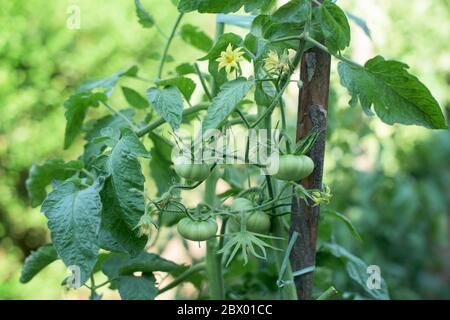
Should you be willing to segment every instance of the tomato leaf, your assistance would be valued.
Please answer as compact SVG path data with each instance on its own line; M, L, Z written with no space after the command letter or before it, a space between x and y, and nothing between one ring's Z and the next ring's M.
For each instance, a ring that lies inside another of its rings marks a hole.
M187 43L202 51L208 52L212 46L213 42L211 38L202 31L196 26L190 24L186 24L181 27L180 34L182 39Z
M353 21L358 27L360 27L370 40L371 38L372 40L371 32L365 20L355 15L350 12L347 11L345 12L349 19Z
M150 168L150 173L154 180L158 190L156 195L160 196L170 188L170 186L179 182L179 177L171 166L172 166L171 156L172 148L171 144L166 139L161 136L154 133L150 133L149 136L153 142L153 148L151 149L151 153L152 157L149 164Z
M138 271L146 273L151 273L156 271L165 272L174 272L180 269L184 269L184 266L177 264L173 262L160 257L159 255L146 252L142 252L139 256L135 257L127 257L121 261L118 270L118 275L129 275L134 273Z
M338 69L342 85L346 88L352 97L350 104L355 105L359 99L363 109L368 115L372 114L371 110L372 104L378 117L384 122L391 125L397 123L408 125L420 125L428 128L439 129L445 129L447 126L440 106L425 85L407 71L408 65L392 60L385 60L382 56L377 56L370 60L362 67L348 63L343 62L339 63Z
M99 142L97 138L102 137L102 130L106 128L116 129L129 128L129 123L125 121L123 117L116 115L108 115L89 123L88 128L87 127L85 138L87 142L84 146L83 161L86 167L89 167L94 158L101 154L103 149L107 146L107 143ZM130 120L131 120L136 112L132 109L125 109L123 110L118 110L121 114Z
M155 281L152 273L157 271L166 272L173 274L178 274L185 270L185 266L179 265L168 260L161 258L159 255L143 252L134 258L128 255L114 255L106 259L102 266L102 271L107 275L109 279L116 282L121 298L125 300L145 300L154 299L158 292L155 286ZM136 272L143 272L141 277L132 275Z
M317 140L319 136L324 130L322 128L322 130L316 127L313 127L308 133L308 134L298 141L297 140L293 154L300 155L302 155L307 154L314 145Z
M255 83L254 79L248 79L241 77L223 84L218 95L213 100L202 123L202 129L204 134L209 129L217 129L221 124L235 108L239 103L247 94L254 85Z
M126 87L122 87L122 91L124 96L126 100L130 105L131 106L137 109L144 109L148 107L149 105L148 101L141 95L136 91L133 89Z
M136 135L130 129L124 129L121 138L113 148L104 163L104 172L108 176L101 194L103 209L99 240L102 247L111 251L126 252L136 256L145 246L147 239L146 237L138 237L136 227L141 217L144 213L144 196L135 190L143 192L144 188L144 177L141 172L141 167L137 157L149 157L149 154Z
M238 11L243 5L246 12L250 12L254 10L259 9L268 5L271 0L233 0L229 1L207 0L180 0L178 6L179 12L186 12L197 11L201 13L229 13Z
M153 107L164 120L169 123L173 130L178 129L182 120L183 102L180 91L175 85L171 85L162 89L160 88L148 88L147 93L148 100L149 100Z
M256 83L254 96L256 104L262 106L269 106L276 94L276 90L273 84L267 81L264 81Z
M57 253L52 244L47 244L42 246L35 251L31 252L31 254L25 259L20 278L20 283L26 283L33 279L33 277L39 273L43 269L48 265L58 259Z
M64 262L66 266L77 266L80 270L80 284L83 284L89 277L96 263L98 254L99 247L97 241L97 235L100 224L100 214L102 209L102 205L99 193L103 186L103 180L96 180L93 185L87 188L83 189L72 181L68 180L57 186L48 196L42 205L41 211L45 214L48 219L48 226L51 232L51 239L58 255Z
M325 243L323 249L331 254L345 263L347 273L353 281L354 281L371 297L378 300L390 300L388 288L385 280L380 276L381 283L380 284L381 288L376 290L371 290L367 285L367 281L369 276L368 272L368 267L364 261L352 254L342 247L337 244L333 243Z
M32 207L37 207L43 202L47 195L46 188L53 180L64 180L76 174L78 170L82 170L83 166L82 161L71 161L66 163L62 160L47 160L41 165L33 164L29 172L29 176L26 181L26 186L31 202Z
M138 19L139 23L145 28L149 28L153 27L155 22L153 18L145 9L142 4L140 0L135 0L136 12Z
M77 92L89 91L95 89L103 88L106 95L110 95L113 88L121 77L133 77L137 76L138 71L138 67L134 65L126 70L120 70L113 74L112 76L108 77L90 80L86 81L79 86L76 91Z
M319 19L326 45L331 51L336 52L345 49L350 43L350 26L347 18L343 10L335 4L329 0L325 0L319 8Z
M354 238L361 242L363 241L359 233L356 228L351 221L351 220L344 215L334 210L328 208L326 209L321 211L322 213L327 214L343 222Z
M310 0L291 0L276 10L272 15L271 20L276 23L304 23L308 20L310 13L311 6L310 5Z
M350 277L353 280L371 297L378 300L390 300L387 284L380 274L381 281L380 285L381 285L380 289L372 290L367 286L367 282L369 275L367 272L369 267L359 258L352 254L342 247L334 243L326 243L321 250L328 252L341 260L345 263L347 273Z
M176 77L174 78L158 81L154 82L159 86L166 87L171 85L176 86L183 95L187 101L189 101L194 91L196 86L194 81L189 78L185 77Z
M182 76L184 75L191 74L195 74L196 72L196 71L193 65L188 63L182 63L176 67L176 70L177 74Z
M65 130L64 149L67 149L72 144L76 137L80 133L88 108L91 107L97 107L101 101L105 102L107 98L104 94L100 93L94 93L88 91L77 93L71 96L64 102L64 106L66 110L65 115L67 122Z
M157 296L158 290L155 285L156 283L155 277L151 275L147 275L137 276L130 275L126 276L120 276L117 281L118 290L122 300L153 300Z

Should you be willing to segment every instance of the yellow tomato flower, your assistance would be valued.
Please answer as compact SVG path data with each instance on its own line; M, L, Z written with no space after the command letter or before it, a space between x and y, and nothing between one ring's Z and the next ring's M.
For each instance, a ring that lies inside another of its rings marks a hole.
M277 71L283 73L288 73L290 69L288 61L288 56L287 54L283 54L281 58L281 60L276 51L270 50L265 59L264 58L265 63L265 67L270 71Z
M279 58L277 52L270 50L266 58L264 59L266 68L270 70L271 69L276 69L279 63Z
M219 58L216 59L217 62L219 62L218 68L219 72L222 68L225 68L227 74L230 74L232 71L232 69L237 69L238 67L238 63L243 60L243 58L244 52L242 52L240 47L237 47L237 48L233 50L232 45L228 44L226 51L222 51Z

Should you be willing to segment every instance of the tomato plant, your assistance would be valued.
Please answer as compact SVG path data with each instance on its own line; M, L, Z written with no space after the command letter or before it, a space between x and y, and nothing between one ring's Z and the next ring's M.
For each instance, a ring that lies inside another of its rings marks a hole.
M350 44L350 28L346 13L332 1L292 0L277 8L272 0L208 1L179 0L177 6L179 14L163 48L156 78L148 81L148 75L141 76L137 65L120 71L107 78L83 82L64 103L66 124L64 148L69 149L84 132L84 152L76 161L49 160L31 167L27 187L34 207L40 206L48 221L52 243L40 248L26 259L21 280L25 283L56 258L77 271L64 282L73 288L89 286L92 298L98 298L98 290L107 285L118 290L123 299L151 299L185 281L192 281L193 274L201 274L208 284L207 295L215 299L233 298L224 280L233 264L259 263L275 270L271 283L282 299L313 298L312 275L314 270L319 278L327 264L344 264L348 274L369 298L389 299L386 283L382 279L379 291L366 291L365 284L366 264L334 242L318 239L317 231L320 208L325 207L322 213L340 219L356 239L361 238L350 220L327 206L332 198L331 188L322 183L330 59L337 58L340 80L351 96L350 105L360 104L367 115L375 114L386 124L420 125L434 130L448 127L440 107L427 88L414 76L409 73L405 64L377 56L360 66L342 53ZM206 260L189 266L175 264L151 252L162 228L168 228L176 224L179 235L190 241L206 241ZM179 35L184 42L205 53L197 62L180 64L173 70L166 72L171 43ZM298 86L301 103L298 110L299 118L295 144L287 127L283 94L291 83ZM242 127L247 134L243 155L217 147L219 137L208 132L223 134L230 128ZM217 13L216 36L214 40L197 27L190 24L180 25L188 12ZM128 78L145 82L148 87L144 96L137 90L124 86L121 91L130 108L117 110L111 94L118 82ZM201 118L200 133L186 145L180 134L183 124L191 125L196 118ZM156 21L140 2L135 0L138 20L144 28L155 27ZM183 198L204 183L204 198L192 209ZM165 272L175 277L174 283L159 288L153 272ZM252 162L255 146L258 151L269 149L271 143L279 145L276 153ZM91 109L101 107L109 114L90 122L84 121ZM315 297L326 299L336 294L333 283L327 283ZM256 131L275 133L274 137L252 144L251 133ZM232 187L223 194L215 194L219 178ZM242 35L224 31L229 24L243 29ZM144 176L142 165L148 159L151 176ZM226 158L243 161L244 167L224 162ZM148 190L146 179L154 181L157 190ZM185 156L172 158L172 150L183 151ZM106 282L96 284L100 272L108 278ZM245 15L227 15L244 7ZM274 173L267 168L274 162L279 163ZM315 261L317 241L321 260ZM294 79L295 70L301 70L301 79Z

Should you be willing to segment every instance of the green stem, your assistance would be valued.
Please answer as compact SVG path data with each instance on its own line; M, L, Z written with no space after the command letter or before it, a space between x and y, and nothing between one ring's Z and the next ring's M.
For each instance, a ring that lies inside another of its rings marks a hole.
M115 109L110 105L106 102L103 102L102 100L102 104L114 114L120 117L126 122L129 124L132 129L136 131L138 129L134 123L124 115L120 112Z
M224 32L225 24L223 23L216 23L216 30L215 39L216 43L219 38ZM219 87L213 77L211 77L212 80L211 85L211 93L212 97L214 97L218 94L219 90Z
M241 118L234 118L236 119L228 120L229 121L225 122L225 126L231 126L244 123L244 120ZM255 121L256 119L256 115L248 115L247 117L246 115L247 122L251 121Z
M276 81L277 79L278 78L273 78L274 77L270 78L267 78L255 79L256 82L260 82L271 81Z
M283 94L285 90L289 84L289 82L288 80L285 84L277 94L274 98L271 103L257 119L250 127L250 128L254 128L260 124L260 122L264 120L268 116L270 116L273 110L277 104L280 98Z
M89 288L91 293L90 295L90 299L91 299L95 296L96 292L96 288L94 276L92 273L90 276L90 284L91 284Z
M90 172L84 168L81 170L86 176L88 176L90 179L95 180L95 176Z
M279 209L273 208L272 215L272 232L274 236L279 239L273 239L273 245L277 248L279 248L283 251L275 251L275 257L276 261L278 270L280 270L283 262L284 256L284 252L287 248L287 244L286 240L287 234L284 228L283 221L283 217L278 213ZM297 300L296 288L294 283L294 279L292 273L292 269L290 263L288 262L286 267L285 274L285 278L290 282L281 288L281 298L285 300ZM276 185L272 183L270 176L266 176L267 184L268 186L269 196L272 197L276 191Z
M166 44L160 63L158 74L158 78L161 78L163 71L163 69L168 52L169 49L172 41L175 35L177 29L184 14L185 13L180 13L178 16L176 21L172 29L172 31L166 43Z
M275 39L270 41L272 43L288 41L293 40L301 40L303 37L303 35L299 35L301 36L289 36Z
M351 64L357 67L363 68L365 67L356 62L351 59L344 56L339 53L334 53L330 51L327 47L316 40L308 36L305 36L305 40L311 43L318 48L327 53L331 55L341 61L344 62Z
M282 97L281 95L279 99L280 109L281 119L282 127L282 131L285 132L286 130L286 120L285 109L284 102Z
M207 276L209 283L210 299L223 300L225 297L224 290L222 266L221 259L221 255L216 252L219 250L219 244L216 238L213 238L207 241L206 254L206 264ZM204 198L204 202L212 206L213 206L216 199L215 191L218 178L217 171L211 174L206 180ZM217 41L224 32L225 23L216 23L216 28L215 41ZM212 76L211 91L212 99L219 93L219 87Z
M248 129L249 127L250 129L250 125L244 114L238 109L235 109L235 111L239 116L242 120Z
M165 33L159 25L159 24L156 23L154 24L157 30L160 34L162 36L167 40L168 38L167 34Z
M166 122L163 118L159 118L154 121L143 128L140 129L136 131L136 135L139 137L143 136L148 133L160 126L164 124ZM182 114L183 117L186 116L190 115L197 112L208 109L209 105L209 103L201 103L199 104L184 110Z
M207 276L209 284L209 289L210 299L217 300L224 300L224 289L222 273L221 255L217 253L219 249L219 244L217 238L213 238L206 241L206 268ZM216 186L218 179L217 172L218 171L214 172L207 178L205 186L204 201L207 204L213 206L216 198L215 191Z
M316 299L318 300L327 300L338 293L337 289L332 286L328 289L322 294Z
M197 63L194 63L194 67L198 76L200 80L200 82L205 93L208 98L209 101L212 101L212 97L206 84L206 82L201 72Z
M99 285L95 285L94 290L95 288L95 290L104 286L110 283L111 281L111 279L109 279L100 284Z
M170 283L166 286L162 288L158 291L158 295L169 290L175 287L184 281L188 278L193 274L203 270L205 269L205 264L206 263L202 262L195 265L192 265L191 267L176 278Z
M283 226L283 217L278 216L278 209L273 208L271 213L275 215L271 220L272 224L272 232L274 236L281 239L272 239L274 247L282 249L280 250L275 250L274 253L278 271L283 263L284 253L287 247L287 243L285 239L287 236ZM280 289L281 298L287 300L297 300L297 295L295 286L293 281L292 270L289 262L286 267L285 276L288 280L292 280L291 283L284 286ZM273 184L270 176L266 176L267 185L269 196L274 202L279 201L281 197L281 194L284 189L275 197L277 186ZM263 112L263 117L264 123L260 125L260 128L264 128L270 131L271 125L271 116L273 108L268 112L267 112L270 107ZM278 97L273 98L275 103L281 97L281 93ZM287 81L283 88L285 88L289 82ZM263 111L259 109L259 114Z

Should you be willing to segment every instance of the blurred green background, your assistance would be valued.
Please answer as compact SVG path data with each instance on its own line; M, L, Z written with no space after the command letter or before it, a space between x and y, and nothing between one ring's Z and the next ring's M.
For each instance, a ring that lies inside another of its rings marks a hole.
M159 61L152 59L154 53L161 52L164 41L155 28L145 30L138 24L134 9L134 1L78 0L68 1L19 0L0 3L0 299L44 299L87 298L88 291L68 291L59 284L67 272L61 262L53 263L27 285L19 284L21 264L30 251L49 241L45 217L36 209L31 209L25 186L28 170L32 163L51 158L73 159L78 156L83 143L67 151L62 150L65 124L63 102L73 91L74 86L89 78L106 76L135 64L141 67L141 76L153 79ZM334 194L333 207L351 218L364 239L363 243L357 243L336 224L336 236L343 245L362 258L366 263L379 265L393 299L450 299L450 248L449 239L450 219L450 131L430 131L416 127L386 126L376 119L366 117L359 108L348 108L348 94L339 86L337 74L333 71L333 85L331 97L325 182L331 186ZM340 0L342 7L366 20L372 32L372 40L353 24L353 46L347 53L361 61L380 53L387 58L399 60L409 64L412 72L427 85L448 114L450 107L450 54L448 38L450 31L450 0L402 0L398 1L378 0L357 1ZM156 18L161 30L169 31L177 12L169 0L143 0L143 4ZM185 45L177 38L170 53L178 63L192 61L201 56L200 52L185 49ZM186 16L185 21L199 26L212 36L215 16L193 14ZM66 25L69 5L78 5L81 11L81 29L69 29ZM295 109L296 91L294 85L288 93L287 102L291 129L295 124ZM176 65L170 62L166 68L172 68Z

